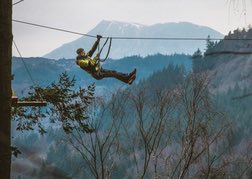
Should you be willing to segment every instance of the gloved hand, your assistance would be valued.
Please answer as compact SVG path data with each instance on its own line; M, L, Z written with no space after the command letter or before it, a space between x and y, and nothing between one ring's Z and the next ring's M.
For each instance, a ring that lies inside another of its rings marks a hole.
M99 39L103 37L101 35L97 35L97 39Z
M97 53L95 58L99 59L98 58L100 57L100 53Z

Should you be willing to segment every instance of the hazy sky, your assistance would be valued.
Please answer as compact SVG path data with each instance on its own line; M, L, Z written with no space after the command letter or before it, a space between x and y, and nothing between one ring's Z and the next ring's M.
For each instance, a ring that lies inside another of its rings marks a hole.
M79 32L86 33L96 26L101 20L113 20L138 23L146 25L151 25L156 23L175 22L188 21L200 25L208 26L224 34L237 28L247 27L250 24L252 24L252 0L70 0L25 0L13 7L13 19L21 20L40 24ZM13 22L13 31L14 39L23 57L42 56L65 43L70 42L81 36L76 35L20 24ZM13 55L18 56L16 51L13 47ZM13 4L19 0L13 1Z

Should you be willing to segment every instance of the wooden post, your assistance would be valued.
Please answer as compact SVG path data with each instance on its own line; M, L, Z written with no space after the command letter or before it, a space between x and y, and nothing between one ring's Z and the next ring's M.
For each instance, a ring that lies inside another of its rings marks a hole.
M11 88L11 69L12 47L12 0L1 0L0 3L0 178L6 179L10 179L11 167L11 129L10 131L11 123L11 99L12 95Z

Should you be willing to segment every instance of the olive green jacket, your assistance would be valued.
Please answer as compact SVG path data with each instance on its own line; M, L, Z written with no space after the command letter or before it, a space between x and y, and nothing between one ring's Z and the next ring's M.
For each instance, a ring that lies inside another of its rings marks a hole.
M96 72L100 70L100 65L99 60L98 62L99 57L98 55L93 58L91 58L93 54L97 48L100 40L98 39L97 39L90 51L85 55L83 56L79 55L76 57L76 61L77 65L78 65L83 69L89 73L93 73Z

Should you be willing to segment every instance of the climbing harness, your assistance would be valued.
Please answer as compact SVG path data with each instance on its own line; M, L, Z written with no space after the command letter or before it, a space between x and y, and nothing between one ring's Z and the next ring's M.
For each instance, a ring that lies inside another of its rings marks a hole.
M97 55L98 59L98 63L101 62L105 62L107 59L109 55L111 47L112 41L112 37L107 37L107 38L103 45L101 49L100 48L98 44L98 51ZM100 55L103 49L107 43L109 40L109 45L107 53L104 59L100 59Z

